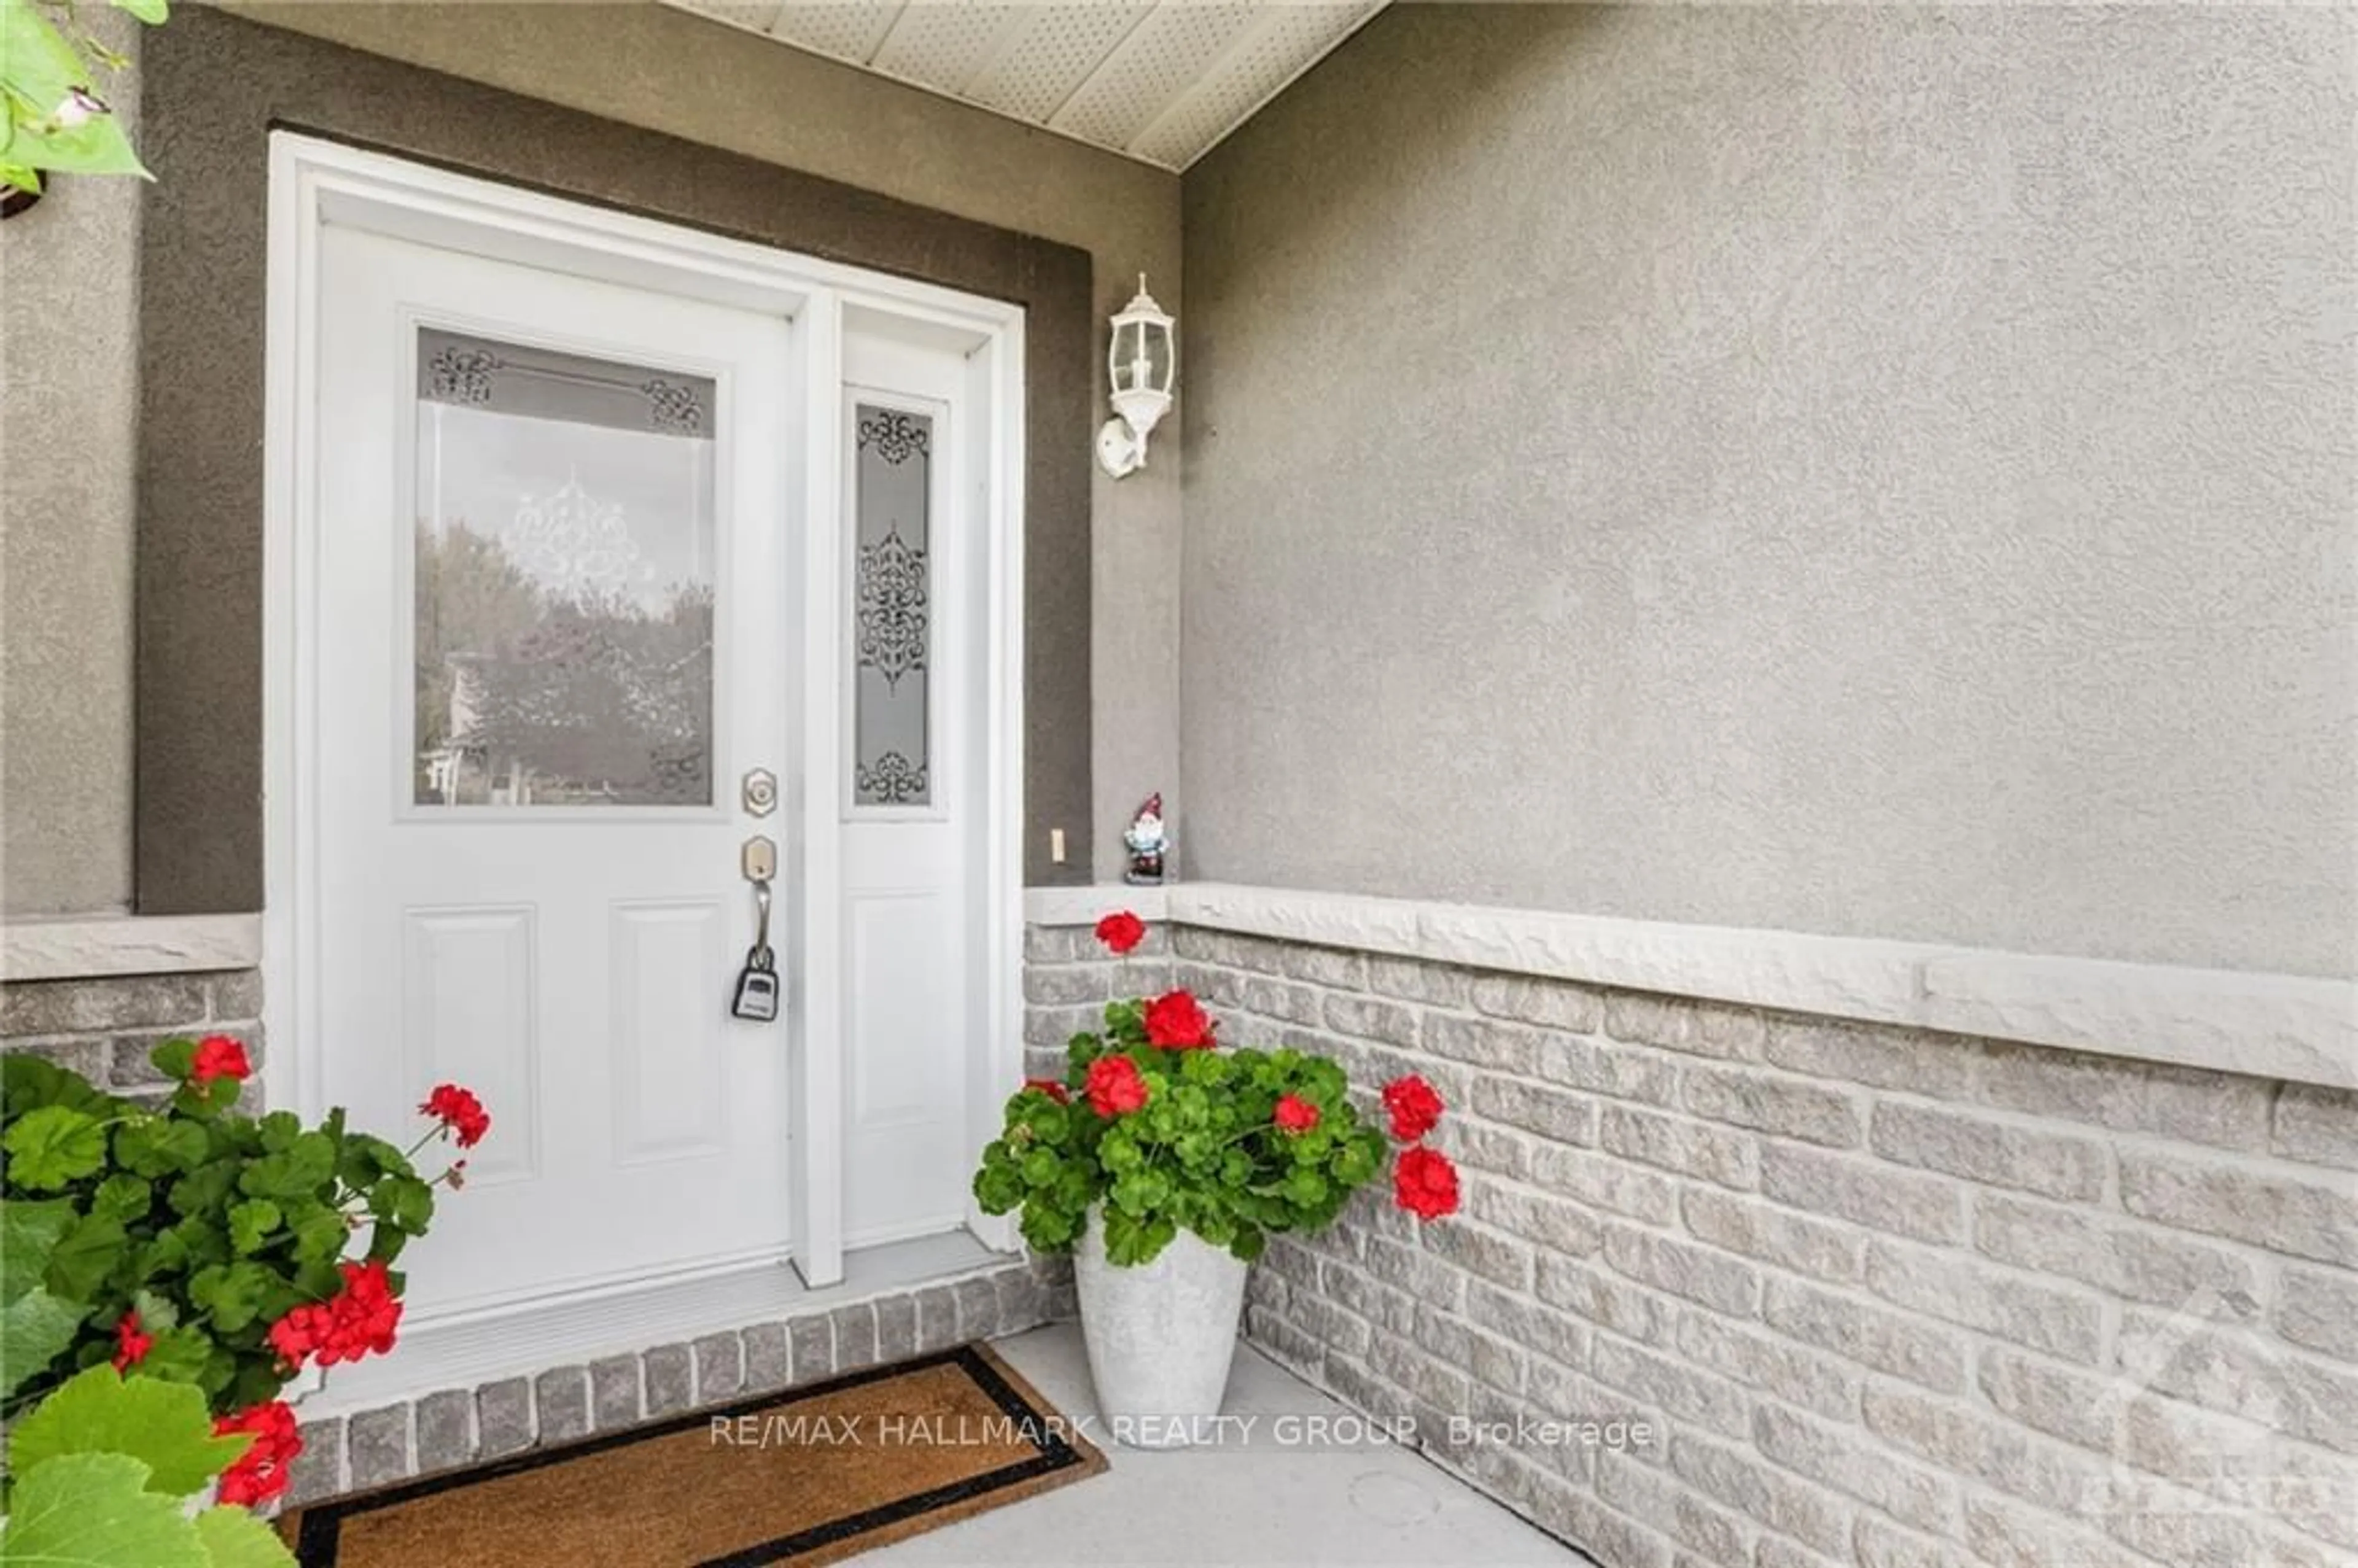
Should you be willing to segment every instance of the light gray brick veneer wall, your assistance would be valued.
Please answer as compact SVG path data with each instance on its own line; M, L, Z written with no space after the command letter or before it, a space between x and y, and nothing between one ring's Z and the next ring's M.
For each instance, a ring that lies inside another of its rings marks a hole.
M1274 1357L1370 1414L1413 1418L1431 1454L1612 1568L2324 1568L2358 1562L2358 1098L2320 1088L1491 973L1183 927L1154 932L1142 962L1106 963L1084 929L1033 928L1027 986L1034 1072L1055 1070L1060 1046L1109 991L1190 986L1222 1020L1224 1039L1335 1052L1363 1090L1406 1070L1424 1074L1453 1107L1438 1140L1463 1171L1463 1214L1423 1229L1370 1194L1327 1236L1274 1246L1249 1292L1248 1337ZM1466 1441L1448 1420L1631 1419L1652 1426L1645 1444Z
M167 1087L148 1060L149 1052L164 1038L220 1033L241 1039L257 1068L262 1060L262 982L258 970L246 970L11 982L0 986L0 1051L34 1053L80 1073L101 1089L135 1098L159 1099ZM258 1100L258 1077L247 1093Z

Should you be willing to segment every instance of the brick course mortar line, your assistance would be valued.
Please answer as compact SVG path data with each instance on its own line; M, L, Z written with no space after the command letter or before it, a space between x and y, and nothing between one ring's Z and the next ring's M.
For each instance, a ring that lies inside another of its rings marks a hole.
M2134 1060L1602 988L1191 927L1155 925L1152 966L1108 964L1082 928L1033 927L1028 983L1057 1000L1026 1009L1031 1072L1059 1071L1064 1043L1110 997L1169 978L1202 996L1229 1042L1329 1051L1344 1061L1363 1105L1392 1073L1422 1071L1453 1100L1438 1140L1465 1174L1462 1216L1422 1230L1368 1194L1325 1236L1276 1241L1248 1292L1247 1339L1345 1403L1379 1417L1412 1416L1433 1459L1611 1568L1911 1568L2358 1565L2358 1095ZM1655 1441L1622 1450L1468 1441L1462 1422L1619 1416L1648 1421Z

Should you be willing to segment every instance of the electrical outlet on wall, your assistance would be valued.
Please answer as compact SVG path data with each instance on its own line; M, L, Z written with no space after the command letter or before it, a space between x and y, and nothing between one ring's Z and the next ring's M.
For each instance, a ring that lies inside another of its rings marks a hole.
M1052 863L1062 864L1065 862L1066 855L1065 831L1060 827L1055 827L1050 830L1050 848Z

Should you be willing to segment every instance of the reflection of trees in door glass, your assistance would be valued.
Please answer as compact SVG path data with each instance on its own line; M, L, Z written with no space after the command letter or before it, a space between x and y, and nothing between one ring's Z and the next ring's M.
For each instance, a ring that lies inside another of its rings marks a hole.
M429 331L421 354L415 609L416 802L422 805L703 805L711 802L714 631L713 443L705 430L712 384L657 379L643 369L505 345L464 347L468 376L444 373L460 351Z
M416 696L420 748L419 804L706 804L711 799L707 719L711 709L712 589L684 584L653 611L615 595L551 593L522 573L497 541L484 538L462 521L448 524L439 537L421 521L417 543L418 601Z

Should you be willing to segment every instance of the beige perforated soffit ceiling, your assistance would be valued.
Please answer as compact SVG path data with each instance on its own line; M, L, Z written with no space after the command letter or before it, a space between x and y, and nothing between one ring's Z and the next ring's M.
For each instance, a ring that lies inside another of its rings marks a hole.
M1011 5L945 0L861 0L839 5L785 0L666 0L687 10L1168 169L1184 170L1383 7L1385 0L1233 3L1202 0Z

